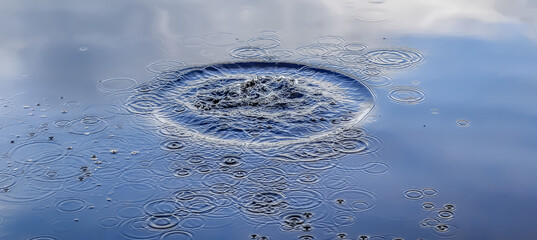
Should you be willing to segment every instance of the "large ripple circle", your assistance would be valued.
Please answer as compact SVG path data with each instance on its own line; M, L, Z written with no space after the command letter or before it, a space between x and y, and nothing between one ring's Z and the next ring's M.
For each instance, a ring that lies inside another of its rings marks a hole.
M132 113L143 114L151 114L157 122L168 129L175 128L168 133L187 131L188 135L208 141L225 144L259 146L281 145L306 142L336 134L344 130L355 126L364 119L374 106L374 97L371 91L358 80L344 74L332 70L295 63L281 62L235 62L185 68L181 70L162 72L150 88L146 85L132 97L127 106Z

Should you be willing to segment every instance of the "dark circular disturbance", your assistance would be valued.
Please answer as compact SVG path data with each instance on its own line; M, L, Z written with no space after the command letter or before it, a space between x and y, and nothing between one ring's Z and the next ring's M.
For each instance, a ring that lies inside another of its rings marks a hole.
M129 111L138 114L149 114L160 124L177 131L170 131L171 136L175 132L189 132L191 136L204 140L224 144L259 146L279 145L308 142L339 133L344 130L355 127L370 113L374 106L374 97L370 89L355 78L333 70L298 63L261 61L250 62L221 63L163 72L150 85L144 84L143 91L136 91L127 104Z

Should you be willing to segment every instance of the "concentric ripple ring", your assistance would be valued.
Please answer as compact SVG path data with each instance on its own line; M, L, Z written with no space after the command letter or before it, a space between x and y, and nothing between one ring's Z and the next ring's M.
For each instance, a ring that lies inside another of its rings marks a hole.
M356 127L374 108L374 96L368 87L356 79L342 73L328 69L290 62L249 61L245 62L221 63L194 67L160 73L165 77L156 79L148 91L137 92L130 98L138 101L131 113L150 114L158 125L176 128L177 132L189 132L191 136L207 141L224 144L255 146L276 146L308 142L335 135L346 129ZM152 104L138 104L146 99ZM139 109L146 105L149 109ZM176 76L172 80L169 76Z

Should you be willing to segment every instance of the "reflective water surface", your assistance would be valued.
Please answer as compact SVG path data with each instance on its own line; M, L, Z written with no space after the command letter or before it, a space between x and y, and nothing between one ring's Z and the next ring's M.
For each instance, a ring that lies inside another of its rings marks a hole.
M91 1L24 1L0 2L0 239L46 240L77 239L275 239L279 240L344 239L533 239L537 183L532 178L537 169L536 82L533 65L537 64L537 4L526 1L395 1L391 0L333 1L232 1Z

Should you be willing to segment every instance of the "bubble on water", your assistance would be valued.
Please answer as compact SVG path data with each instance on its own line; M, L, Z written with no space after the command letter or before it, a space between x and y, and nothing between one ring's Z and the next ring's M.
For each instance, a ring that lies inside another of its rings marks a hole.
M81 48L80 46L79 51L82 51L83 52L88 50L88 48L84 46L82 47Z
M120 225L121 221L122 220L116 217L104 217L98 221L98 225L103 228L114 228Z
M431 114L435 114L435 115L440 113L440 110L435 108L434 109L430 109Z
M87 205L85 201L81 199L77 199L73 198L74 199L68 199L60 201L56 204L56 209L61 212L67 213L71 213L78 212L84 210Z
M413 87L396 87L389 90L388 95L389 99L393 101L398 103L411 104L415 104L423 102L425 99L425 93L420 89Z
M424 196L423 192L420 190L415 189L411 189L406 191L405 190L404 197L408 199L415 200L423 198Z
M112 78L101 80L97 83L97 88L102 91L105 92L116 92L129 90L133 88L137 85L137 81L135 79L123 77L115 77L117 78Z
M424 58L422 54L416 51L408 49L375 49L367 52L365 55L367 58L369 63L371 63L381 67L399 69L412 67L421 62Z
M456 121L457 126L460 127L466 127L470 126L470 121L465 119L460 119Z

